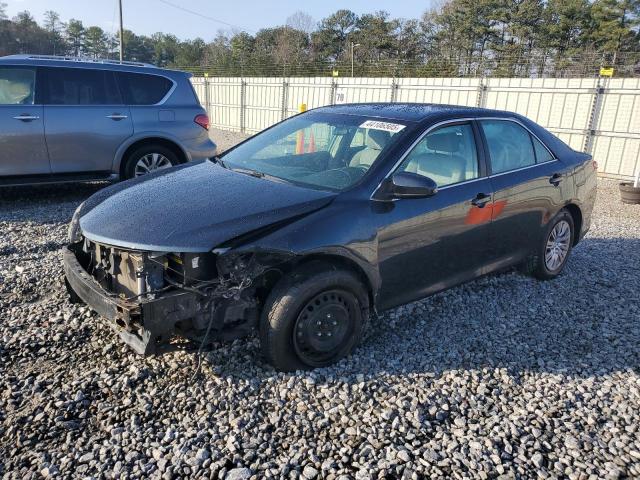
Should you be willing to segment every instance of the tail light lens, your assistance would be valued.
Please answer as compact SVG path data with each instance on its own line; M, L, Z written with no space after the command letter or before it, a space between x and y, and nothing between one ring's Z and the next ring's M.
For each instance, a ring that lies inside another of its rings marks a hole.
M208 115L204 114L199 114L194 118L194 122L199 125L206 130L209 130L210 125L210 121Z

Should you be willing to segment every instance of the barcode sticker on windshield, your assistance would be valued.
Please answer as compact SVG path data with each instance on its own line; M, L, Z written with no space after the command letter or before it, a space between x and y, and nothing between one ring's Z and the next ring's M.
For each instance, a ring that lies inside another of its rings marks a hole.
M399 132L406 127L404 125L388 122L369 120L361 124L360 128L379 130L395 133Z

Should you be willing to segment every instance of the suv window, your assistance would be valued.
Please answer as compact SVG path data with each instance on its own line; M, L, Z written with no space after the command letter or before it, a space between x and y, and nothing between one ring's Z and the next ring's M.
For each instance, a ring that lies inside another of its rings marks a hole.
M162 76L122 72L118 72L117 75L121 91L125 100L125 103L129 105L153 105L159 103L169 91L173 84L171 80Z
M35 68L29 68L0 67L0 105L34 105Z
M532 139L528 131L513 121L505 120L481 120L480 124L483 130L487 143L490 155L492 169L492 173L496 174L529 166L535 165L536 161Z
M450 185L477 178L479 177L477 150L473 130L469 123L441 127L431 132L418 143L405 159L399 169L400 171L413 172L431 178L440 187Z
M52 67L45 69L46 95L45 103L53 105L116 105L122 103L112 72L103 70L96 70L76 68Z

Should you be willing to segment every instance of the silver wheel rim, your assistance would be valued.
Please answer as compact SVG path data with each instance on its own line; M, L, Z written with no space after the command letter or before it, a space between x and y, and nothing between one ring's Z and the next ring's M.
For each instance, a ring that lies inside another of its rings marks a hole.
M545 264L548 270L555 271L559 269L563 264L569 251L571 236L571 229L569 224L566 220L562 220L553 227L546 244L545 255Z
M166 157L159 153L149 153L140 158L135 165L135 169L134 174L136 177L142 175L155 171L171 167L172 165L171 161Z

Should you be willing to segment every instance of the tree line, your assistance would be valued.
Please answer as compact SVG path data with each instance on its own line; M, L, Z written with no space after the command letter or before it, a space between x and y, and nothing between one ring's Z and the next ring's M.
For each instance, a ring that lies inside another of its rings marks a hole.
M601 66L613 66L623 75L640 74L640 0L445 0L440 6L427 10L419 19L397 19L382 11L360 15L344 8L317 22L302 11L289 17L284 25L254 32L220 30L211 42L202 39L182 40L171 34L158 32L150 36L138 35L129 30L124 30L124 55L126 60L154 63L160 66L183 68L212 75L350 75L352 66L355 75L370 76L547 76L594 76ZM6 5L0 2L0 55L23 53L86 56L98 58L118 58L118 36L97 26L87 26L73 18L64 23L55 11L46 12L41 26L27 10L10 19L6 15Z

